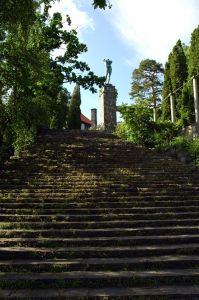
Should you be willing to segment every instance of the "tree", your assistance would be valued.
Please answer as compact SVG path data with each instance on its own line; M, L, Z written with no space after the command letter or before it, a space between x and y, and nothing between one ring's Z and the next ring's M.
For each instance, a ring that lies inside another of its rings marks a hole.
M169 96L172 91L171 81L170 74L170 66L169 62L166 62L164 70L164 79L162 93L162 104L161 109L162 107L162 112L161 119L164 120L170 120L171 115L170 108L170 98Z
M1 100L6 98L10 121L13 134L13 143L18 154L23 146L32 142L39 126L47 126L61 128L65 126L66 120L67 109L66 105L67 99L63 97L63 84L68 83L75 82L95 93L95 84L101 86L104 81L104 77L99 77L94 74L86 63L79 60L79 55L87 50L86 45L79 43L76 30L64 30L62 24L62 16L57 12L51 19L46 15L41 15L37 14L34 23L25 28L19 22L4 34L2 34L0 46L0 60L1 58L0 73ZM66 49L62 55L56 56L51 55L54 50L64 44ZM61 114L61 108L65 110ZM68 24L70 20L68 16Z
M199 25L192 33L191 38L191 42L189 50L189 78L191 78L193 76L197 76L195 75L199 74Z
M188 68L187 64L186 57L182 44L180 40L178 40L171 53L169 56L169 61L170 77L172 89L172 92L174 92L174 96L176 101L176 108L177 116L180 120L180 117L181 119L180 112L182 109L182 90L183 84L187 81L188 73Z
M194 99L193 95L192 80L191 82L189 81L190 82L185 82L183 85L181 99L181 105L182 103L180 110L180 117L181 125L184 127L194 123L195 116L194 113Z
M10 131L11 141L15 148L15 153L19 154L23 146L33 142L38 128L42 126L61 128L65 126L68 112L68 108L67 104L68 98L67 90L64 88L64 84L74 82L93 92L97 92L95 86L101 87L103 85L105 78L96 76L90 69L86 62L80 60L79 55L87 51L86 45L80 42L78 38L76 30L64 30L61 14L55 13L51 19L48 13L49 6L57 1L45 0L2 0L3 4L0 8L0 91L1 115L7 113L6 118L1 118L0 131L0 139L3 140L4 133ZM108 1L96 0L93 3L94 7L104 8L110 4ZM66 47L62 55L55 55L53 52L61 47ZM44 4L44 14L39 13L41 4ZM70 16L67 16L66 21L71 24Z
M39 5L38 1L34 0L1 0L0 11L0 28L9 29L18 24L19 25L20 24L26 27L34 21L35 17L35 12Z
M51 3L54 3L59 0L1 0L0 11L0 27L5 27L3 28L9 29L16 25L16 24L20 24L26 27L33 22L35 18L35 13L42 3L43 4L45 5L45 13L47 13L49 8L51 5ZM92 4L95 9L97 8L104 9L107 7L111 8L111 4L110 4L109 0L94 0Z
M69 107L68 121L68 125L69 129L81 129L81 122L80 118L81 114L81 108L80 110L81 101L80 86L77 84L76 84L74 89L72 95Z
M51 118L50 127L53 128L61 129L66 127L66 125L68 117L68 103L70 95L67 89L63 88L58 94L58 95L53 107L53 115Z
M162 80L163 69L162 64L158 63L154 60L148 59L146 59L141 61L139 68L134 70L132 74L132 80L133 78L130 95L133 100L140 100L138 99L148 100L149 106L153 107L154 115L154 121L158 120L157 119L157 108L159 103L161 99L160 96L161 96Z

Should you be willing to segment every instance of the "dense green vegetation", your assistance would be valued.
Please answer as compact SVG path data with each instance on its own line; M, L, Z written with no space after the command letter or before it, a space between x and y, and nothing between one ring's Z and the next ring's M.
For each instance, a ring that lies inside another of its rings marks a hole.
M67 22L70 27L71 23L69 15L63 21L60 13L55 13L51 18L48 13L49 6L56 1L45 0L37 1L31 0L25 1L12 1L6 0L0 8L0 57L1 61L0 70L0 152L2 157L3 153L8 152L8 148L14 150L16 154L19 154L23 147L33 142L39 128L43 127L54 128L63 128L66 124L68 116L68 104L70 96L65 84L74 82L93 92L96 92L96 86L102 86L105 77L98 77L92 72L86 62L79 60L79 55L87 50L86 45L80 42L78 38L77 33L74 29L65 30L62 23ZM94 1L94 7L106 8L106 1ZM56 54L56 50L62 47L62 54ZM42 12L41 3L46 4Z
M118 125L116 132L122 138L132 141L137 144L160 149L166 149L174 147L177 150L185 144L184 140L190 147L185 147L190 156L195 157L199 156L198 141L191 142L185 138L177 138L181 133L182 128L195 122L193 90L192 81L193 76L199 77L199 25L192 33L190 46L184 46L179 39L168 57L164 70L164 75L162 78L163 70L162 65L155 61L148 59L141 61L139 68L134 70L132 74L132 80L130 95L134 103L130 105L121 104L118 108L125 122ZM171 122L170 101L170 94L172 93L175 100L176 121L175 124Z
M80 87L77 83L76 85L73 92L70 103L68 117L68 125L69 129L81 129L81 123L80 119L81 111L80 109L81 101Z

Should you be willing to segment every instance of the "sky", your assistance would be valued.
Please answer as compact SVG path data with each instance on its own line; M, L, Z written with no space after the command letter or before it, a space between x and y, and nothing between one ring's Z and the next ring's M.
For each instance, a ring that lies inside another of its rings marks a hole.
M87 53L80 56L80 59L87 62L91 69L97 76L105 76L105 66L103 62L104 58L112 60L112 73L110 83L115 86L118 92L117 105L124 103L131 104L132 100L130 99L129 94L131 87L131 78L133 70L139 67L139 63L144 59L153 59L164 65L168 58L168 56L178 39L189 46L192 31L199 25L199 0L109 0L113 8L104 10L98 9L93 9L92 0L61 0L52 6L51 13L58 11L61 12L64 18L66 14L70 15L72 21L72 25L78 32L79 40L87 45L88 49ZM90 118L90 110L97 107L98 113L98 124L100 123L99 114L99 88L98 93L94 94L81 88L81 109L83 114ZM75 85L67 85L68 89L71 93ZM118 114L118 122L121 118Z

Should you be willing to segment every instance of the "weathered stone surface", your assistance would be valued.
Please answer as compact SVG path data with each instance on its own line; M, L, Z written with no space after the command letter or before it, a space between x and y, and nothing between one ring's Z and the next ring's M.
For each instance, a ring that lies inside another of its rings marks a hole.
M98 109L95 108L91 109L91 120L92 124L91 127L92 129L96 129L97 127L97 110Z
M101 128L106 131L109 132L114 132L116 125L117 121L116 120L116 98L117 94L115 86L114 86L110 84L106 84L100 91L100 106L101 124Z

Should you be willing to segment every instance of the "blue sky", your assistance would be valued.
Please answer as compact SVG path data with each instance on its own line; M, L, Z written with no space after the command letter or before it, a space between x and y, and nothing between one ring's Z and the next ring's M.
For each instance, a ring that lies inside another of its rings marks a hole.
M132 103L129 97L131 82L131 75L134 69L138 67L141 60L148 58L164 64L167 59L170 52L178 39L188 45L191 37L191 33L199 24L199 0L110 0L113 9L99 10L101 9L94 10L92 6L92 0L61 0L54 4L51 12L60 11L63 15L68 14L71 16L73 27L77 29L80 40L86 44L88 48L88 52L80 57L86 61L96 75L105 76L105 67L103 61L104 57L113 60L112 69L111 83L117 88L118 94L117 104L126 103ZM90 108L97 108L99 117L99 93L95 94L81 89L82 104L81 109L83 114L90 118ZM73 90L73 86L67 86L70 92ZM100 120L98 116L98 124Z

